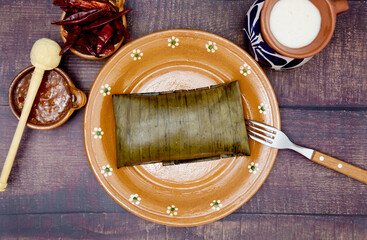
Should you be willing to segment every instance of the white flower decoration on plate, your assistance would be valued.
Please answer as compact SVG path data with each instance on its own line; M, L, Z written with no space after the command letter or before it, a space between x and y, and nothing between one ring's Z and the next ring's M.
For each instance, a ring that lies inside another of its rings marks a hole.
M171 216L176 216L178 213L177 214L178 208L173 205L169 206L168 205L166 213L170 215Z
M143 54L140 49L134 49L132 52L131 57L132 57L134 61L138 60L142 60L141 59L143 55Z
M208 52L212 52L213 54L217 49L218 51L218 47L217 47L215 42L209 41L207 41L209 42L205 44L205 46Z
M246 63L245 63L241 66L240 67L240 73L244 75L244 76L248 76L246 75L251 74L251 66L250 66Z
M103 85L101 87L100 93L104 94L102 95L104 96L112 94L110 93L111 87L107 84Z
M210 205L211 206L213 210L218 210L216 211L220 210L221 206L222 208L221 200L213 200L212 204L211 202Z
M107 166L102 166L102 168L101 172L105 177L113 175L112 174L113 169L109 166L111 165L105 165Z
M256 174L256 172L260 169L258 167L258 163L251 162L250 166L249 164L248 166L250 174L251 173Z
M133 194L131 195L130 196L129 200L132 204L137 205L139 205L141 200L141 196L140 198L138 194Z
M260 114L266 114L268 110L268 106L269 108L268 104L261 103L258 107Z
M168 47L170 47L174 48L178 46L179 46L179 39L173 36L172 37L168 39Z
M97 139L102 139L102 137L104 134L104 133L101 128L94 128L94 131L92 131L92 135L94 135L94 138Z

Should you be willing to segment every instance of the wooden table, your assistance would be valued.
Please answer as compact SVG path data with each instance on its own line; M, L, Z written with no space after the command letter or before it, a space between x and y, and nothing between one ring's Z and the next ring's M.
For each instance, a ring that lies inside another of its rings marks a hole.
M0 239L23 238L27 239L74 238L101 239L326 239L367 239L367 186L316 164L291 151L280 151L269 177L255 196L230 216L210 224L188 228L169 227L144 220L128 212L112 200L95 179L86 157L83 142L83 110L79 110L61 127L48 131L26 130L10 177L8 189L0 195ZM328 46L303 67L282 72L265 70L273 86L280 105L283 130L297 143L318 149L367 170L367 2L363 0L350 1L350 10L338 17L334 36ZM58 28L49 23L60 18L61 10L45 0L20 1L0 0L0 80L3 86L0 90L0 119L1 125L0 166L4 161L17 123L8 106L8 86L12 78L21 70L30 64L29 53L34 42L39 38L46 37L56 40L61 44ZM127 0L126 7L135 9L128 15L128 26L133 39L155 31L176 28L200 29L218 34L244 47L243 27L245 15L253 1L246 0ZM87 93L95 77L106 60L88 61L69 53L63 57L61 67L69 73L77 86Z

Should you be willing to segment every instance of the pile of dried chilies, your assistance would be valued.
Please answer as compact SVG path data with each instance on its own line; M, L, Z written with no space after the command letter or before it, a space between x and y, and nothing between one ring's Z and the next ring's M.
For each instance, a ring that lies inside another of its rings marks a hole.
M89 1L85 0L55 0L53 4L60 7L66 14L62 21L54 22L51 24L59 25L63 25L64 29L63 34L66 39L66 41L60 53L60 56L72 47L77 50L85 54L92 55L99 58L101 54L106 55L114 51L115 44L119 43L123 37L130 39L130 37L122 21L122 17L133 9L127 9L119 12L117 8L108 3L108 0Z

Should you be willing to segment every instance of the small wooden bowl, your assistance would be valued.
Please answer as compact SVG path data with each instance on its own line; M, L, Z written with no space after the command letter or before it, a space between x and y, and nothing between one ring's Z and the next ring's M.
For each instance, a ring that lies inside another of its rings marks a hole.
M310 57L317 54L319 52L328 44L333 34L335 28L336 20L336 15L343 13L349 9L349 5L347 0L339 0L335 1L325 0L310 0L318 9L321 15L321 24L319 33L312 43L306 46L299 48L292 48L285 46L278 42L272 33L270 29L270 16L273 6L280 0L265 0L261 13L261 31L265 41L272 48L277 52L284 56L296 58L301 59Z
M71 79L66 73L66 72L59 68L55 68L54 70L64 78L67 82L69 86L71 94L73 96L72 104L70 108L66 114L61 118L57 121L49 124L35 124L27 121L27 126L33 129L42 130L47 130L55 128L65 123L75 110L79 109L85 105L87 100L85 93L80 90L76 88ZM15 117L19 120L20 114L16 109L13 100L13 96L16 86L17 88L18 83L25 75L34 70L35 66L29 66L20 72L13 80L9 88L8 99L10 108Z
M76 55L85 59L92 60L97 60L106 58L110 56L116 52L122 44L125 38L123 36L121 40L119 43L118 43L114 45L114 51L108 54L101 54L100 57L96 57L92 55L86 54L79 51L74 48L70 48L71 53L72 52ZM125 0L118 0L114 1L110 0L109 1L110 4L119 8L119 11L123 11L124 10L123 7ZM64 43L66 42L66 38L64 37L63 32L65 31L63 25L60 25L60 34L62 39ZM126 30L127 28L127 22L125 14L124 16L123 14L122 19ZM61 16L60 21L63 20L66 14L66 12L63 12Z

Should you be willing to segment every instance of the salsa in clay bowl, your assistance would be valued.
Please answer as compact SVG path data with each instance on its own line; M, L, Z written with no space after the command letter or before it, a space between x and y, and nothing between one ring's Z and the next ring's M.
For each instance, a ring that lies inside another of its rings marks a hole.
M51 129L59 126L67 120L75 110L84 106L86 102L86 95L80 90L75 87L70 78L61 68L57 68L45 72L39 89L34 102L27 122L27 126L34 129L45 130ZM16 76L12 82L9 89L9 105L14 115L19 119L28 90L34 67L30 66L25 69Z

